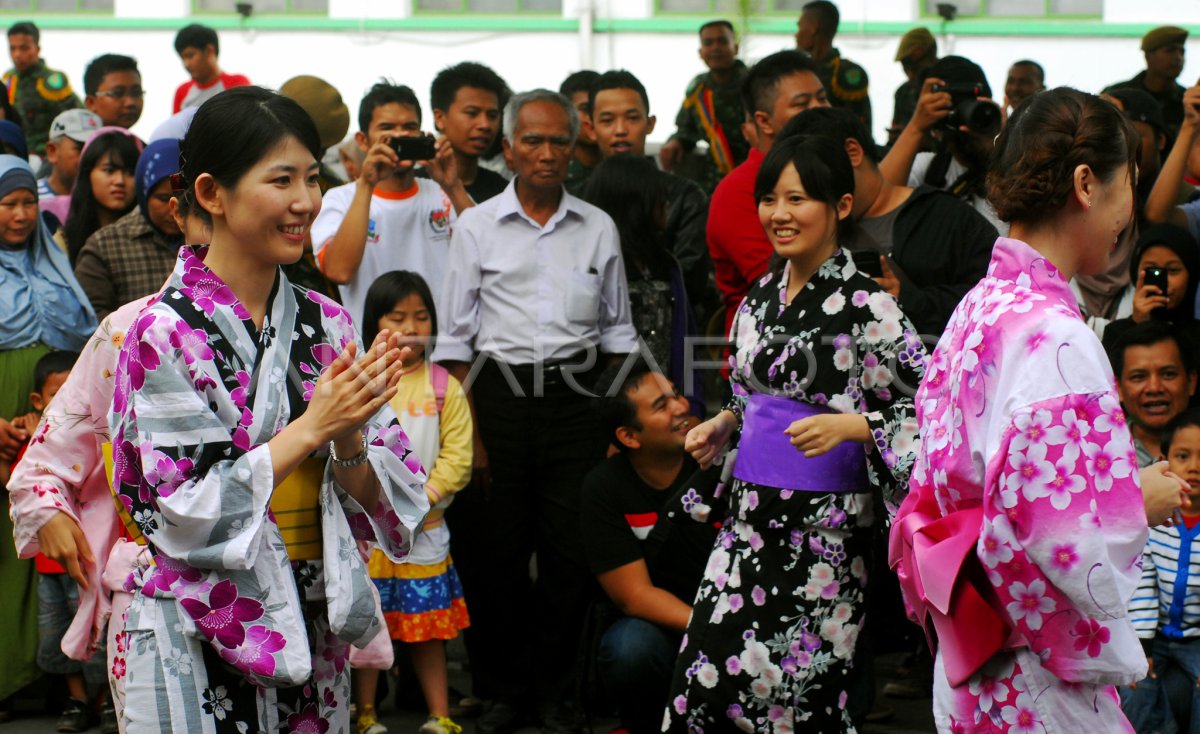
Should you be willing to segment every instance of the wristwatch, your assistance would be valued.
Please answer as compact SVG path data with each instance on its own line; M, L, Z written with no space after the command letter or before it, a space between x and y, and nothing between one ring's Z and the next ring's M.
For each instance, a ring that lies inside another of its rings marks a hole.
M367 462L368 458L367 444L365 432L360 433L361 441L360 449L354 456L344 459L339 459L336 452L334 441L330 442L329 447L330 455L334 468L351 468L363 465Z

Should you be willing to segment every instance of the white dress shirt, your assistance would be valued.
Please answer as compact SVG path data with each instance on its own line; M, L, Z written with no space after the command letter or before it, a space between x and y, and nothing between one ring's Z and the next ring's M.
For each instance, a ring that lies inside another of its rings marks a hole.
M593 347L610 354L630 353L636 349L637 337L631 322L627 283L615 225L605 212L565 192L558 209L543 227L526 214L517 198L514 181L499 195L462 213L454 228L446 277L437 304L441 324L434 359L468 362L478 353L516 366L563 359Z

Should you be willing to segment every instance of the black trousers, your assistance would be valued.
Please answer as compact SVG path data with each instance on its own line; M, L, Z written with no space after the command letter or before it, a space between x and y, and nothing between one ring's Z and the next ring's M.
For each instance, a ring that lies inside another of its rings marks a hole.
M518 371L517 380L524 396L516 394L500 368L490 363L481 370L472 387L480 434L489 458L491 485L488 493L473 485L459 494L447 513L453 557L462 585L472 624L464 636L471 663L474 694L485 699L503 699L517 704L562 702L570 698L576 681L579 644L592 579L585 566L580 540L579 491L584 475L604 458L606 443L587 396L577 392L554 373L548 375L540 397L532 396L532 378ZM594 373L579 376L579 384L590 387ZM531 575L531 560L536 552L536 571Z

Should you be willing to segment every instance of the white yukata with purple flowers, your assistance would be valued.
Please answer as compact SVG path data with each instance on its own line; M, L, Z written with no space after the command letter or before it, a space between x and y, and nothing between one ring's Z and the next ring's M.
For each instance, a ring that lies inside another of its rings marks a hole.
M367 425L369 462L379 484L378 506L370 515L335 482L327 460L320 490L321 560L291 561L269 505L274 489L272 460L266 442L304 411L317 377L357 335L345 310L319 294L292 285L280 273L261 332L225 284L204 265L205 248L184 248L163 296L139 315L126 337L117 370L111 422L114 447L114 479L120 499L148 539L155 563L126 584L135 595L125 622L127 730L212 734L285 731L339 734L352 731L347 706L350 699L349 644L364 645L378 632L375 596L355 541L375 542L391 559L403 560L429 508L423 485L426 475L388 407Z

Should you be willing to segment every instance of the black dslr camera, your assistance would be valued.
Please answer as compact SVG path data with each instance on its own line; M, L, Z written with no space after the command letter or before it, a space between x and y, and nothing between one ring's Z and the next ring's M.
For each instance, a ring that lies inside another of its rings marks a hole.
M931 87L931 92L936 93L945 92L951 94L952 108L951 114L944 120L943 127L948 130L955 131L964 126L974 132L985 133L996 133L1000 127L1001 113L999 106L994 103L979 99L984 93L982 85L971 83L950 83L948 84L936 84Z

